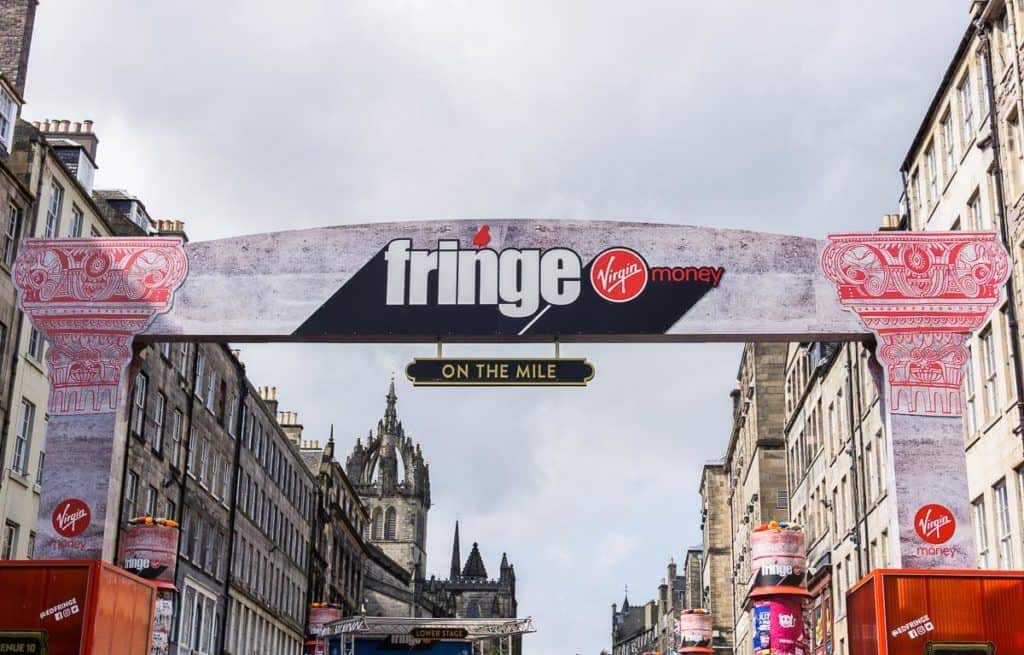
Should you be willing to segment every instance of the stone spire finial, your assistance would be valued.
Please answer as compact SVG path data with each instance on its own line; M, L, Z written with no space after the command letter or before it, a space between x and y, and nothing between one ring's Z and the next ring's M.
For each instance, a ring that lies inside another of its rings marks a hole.
M385 431L393 433L397 431L398 424L396 407L397 397L395 390L394 375L392 374L386 398L386 407L383 424Z
M459 522L456 520L455 528L451 566L450 573L450 580L456 580L460 575L461 563L459 533Z

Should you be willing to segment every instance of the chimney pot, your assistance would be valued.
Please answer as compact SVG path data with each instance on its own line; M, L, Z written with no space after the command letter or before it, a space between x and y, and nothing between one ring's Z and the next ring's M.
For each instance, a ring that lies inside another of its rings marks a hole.
M70 121L66 119L62 119L60 122L60 131L64 133L68 132L70 127Z
M91 133L93 124L93 120L84 120L82 123L82 131L86 133Z
M77 122L72 123L72 131L78 134L81 130L81 122Z

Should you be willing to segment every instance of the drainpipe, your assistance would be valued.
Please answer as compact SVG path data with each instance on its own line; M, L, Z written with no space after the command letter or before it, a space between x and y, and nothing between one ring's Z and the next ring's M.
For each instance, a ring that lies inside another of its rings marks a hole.
M187 467L191 451L192 443L191 435L192 429L196 383L195 373L199 350L201 345L199 342L184 342L189 346L194 346L190 364L192 375L188 391L187 410L188 424L184 432L184 437L186 442L184 463L180 472L181 477L179 485L178 509L180 516L184 517L185 505L185 496L188 476ZM175 576L175 586L181 589L182 566L177 566ZM180 565L181 555L181 544L179 544L178 560ZM179 611L182 605L178 604Z
M232 358L239 382L240 389L237 402L236 417L236 424L228 429L234 429L235 439L232 472L233 480L231 484L228 539L226 558L226 569L224 585L225 609L222 615L218 633L218 647L217 652L224 652L224 645L231 607L230 598L230 585L232 578L232 563L234 559L234 553L237 511L238 487L240 480L240 456L242 437L243 416L245 409L245 400L248 394L248 388L244 365L232 354Z
M998 130L997 112L992 63L991 43L988 31L989 25L978 20L974 23L981 43L982 62L986 72L986 94L989 110L989 123L994 162L993 167L993 177L1001 240L1010 257L1011 267L1011 274L1006 283L1007 297L1007 320L1010 337L1011 353L1015 363L1013 374L1016 398L1017 424L1013 430L1021 437L1022 450L1024 450L1024 382L1021 378L1021 352L1019 326L1017 318L1015 285L1013 276L1015 255L1015 250L1011 244L1005 202L1000 140Z
M860 491L859 498L862 506L861 518L857 528L863 531L862 551L865 562L866 572L870 572L872 568L868 519L869 509L867 503L867 498L870 482L867 475L865 457L866 451L863 424L864 407L862 394L858 393L857 398L856 409L858 418L857 431L859 438L859 443L857 451L860 455L859 473L863 482L863 487ZM868 377L864 381L863 387L868 383L875 384L874 377ZM876 388L879 394L885 393L883 388Z
M853 395L854 391L852 357L850 353L855 344L847 344L846 376L848 395L847 405L850 431L850 440L846 450L851 459L850 467L851 485L851 491L853 495L854 529L855 534L854 541L857 548L857 576L858 580L863 577L863 568L862 555L860 549L860 512L856 462L855 433L854 427L856 418L854 407Z

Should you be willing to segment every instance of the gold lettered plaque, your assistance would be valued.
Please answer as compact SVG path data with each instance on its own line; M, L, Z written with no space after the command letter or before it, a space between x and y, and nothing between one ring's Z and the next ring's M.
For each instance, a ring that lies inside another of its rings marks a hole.
M46 631L0 631L0 655L48 655L47 636Z
M584 386L594 377L594 366L582 358L415 358L406 368L406 375L415 386Z

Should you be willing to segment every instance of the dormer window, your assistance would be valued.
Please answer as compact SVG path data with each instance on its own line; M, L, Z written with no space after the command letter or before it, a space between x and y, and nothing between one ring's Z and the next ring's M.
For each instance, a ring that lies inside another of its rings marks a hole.
M0 85L0 142L3 146L5 153L10 153L13 145L13 134L19 106L15 98L7 89Z

